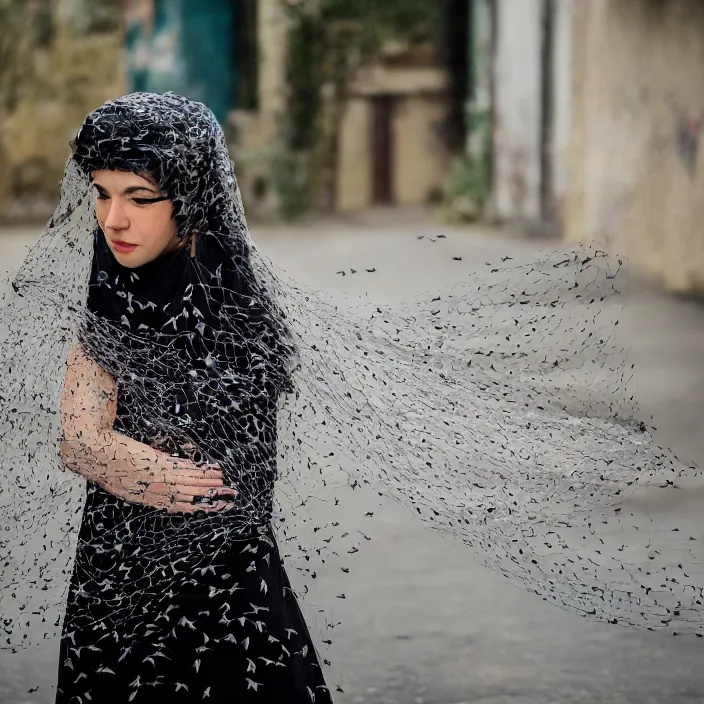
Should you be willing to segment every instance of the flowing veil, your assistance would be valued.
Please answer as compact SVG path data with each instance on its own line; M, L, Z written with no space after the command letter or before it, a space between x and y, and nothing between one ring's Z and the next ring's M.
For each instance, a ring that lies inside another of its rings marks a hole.
M171 161L187 172L203 143L210 149L208 189L183 195L181 211L189 226L201 222L199 210L217 212L220 236L231 238L240 254L234 259L273 325L285 325L295 346L291 386L279 401L275 529L302 600L314 582L317 596L335 588L353 553L363 549L373 524L365 523L354 529L337 515L361 485L392 499L431 528L461 542L472 558L550 602L592 618L631 626L703 634L702 532L683 524L679 503L701 473L653 441L650 427L639 418L631 384L633 369L615 334L626 271L623 260L587 244L561 249L520 264L507 259L479 273L471 272L458 283L396 305L378 305L365 298L307 288L259 251L249 237L233 169L219 125L204 106L173 96L133 94L114 103L137 111L146 120L163 120L164 112L178 111L185 126L172 139ZM39 644L59 633L61 606L67 593L84 499L84 480L60 465L58 403L69 348L86 317L87 286L96 224L89 181L72 156L66 167L60 202L44 233L4 291L0 319L0 568L1 647L15 649ZM321 649L327 647L333 623L322 619ZM249 342L259 349L268 342L252 338Z

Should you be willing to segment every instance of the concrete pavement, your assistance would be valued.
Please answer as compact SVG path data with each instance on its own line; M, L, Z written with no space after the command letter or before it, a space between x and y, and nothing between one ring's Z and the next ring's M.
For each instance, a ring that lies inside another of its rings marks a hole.
M337 635L331 681L339 681L346 693L336 700L341 704L478 704L681 704L704 701L704 642L584 622L574 614L563 612L514 587L495 574L473 564L461 548L418 525L396 506L386 502L375 518L375 540L360 551L353 580L344 583L348 599L334 606L343 625ZM400 223L375 220L353 223L319 221L292 227L252 227L260 247L295 276L311 284L359 292L366 290L379 300L398 300L449 282L504 255L525 260L547 245L480 231L457 231L417 219ZM668 297L643 282L632 285L621 329L637 367L638 393L644 412L654 415L661 442L672 446L680 455L704 464L704 363L704 306ZM53 676L56 669L56 643L39 652L12 656L0 655L0 704L45 703L52 701ZM37 238L33 229L0 231L0 268L17 266L24 246ZM341 270L357 269L358 274L338 275ZM384 276L365 273L373 267ZM441 230L448 238L434 238Z

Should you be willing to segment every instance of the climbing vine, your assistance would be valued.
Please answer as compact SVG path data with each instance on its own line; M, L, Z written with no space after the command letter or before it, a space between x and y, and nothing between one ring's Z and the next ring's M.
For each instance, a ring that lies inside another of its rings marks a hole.
M34 67L34 59L33 52L37 46L45 46L50 42L52 29L51 18L49 13L50 5L46 2L33 3L30 7L25 0L0 0L0 109L12 110L20 99L25 84L33 79Z
M300 209L306 209L317 190L323 193L324 206L334 207L334 177L337 160L337 140L349 83L358 67L379 60L389 40L399 40L407 44L430 43L440 46L446 14L443 0L284 0L288 9L290 24L288 52L288 110L281 127L286 147L294 160L317 164L315 168L307 168L308 178L299 179L301 193L296 196L289 192L286 202L300 204ZM314 173L321 174L323 184L311 182Z

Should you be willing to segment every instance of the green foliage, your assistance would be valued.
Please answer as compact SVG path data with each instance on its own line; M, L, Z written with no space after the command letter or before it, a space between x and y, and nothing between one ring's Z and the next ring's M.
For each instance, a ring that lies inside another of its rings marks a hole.
M328 24L339 22L355 23L355 30L347 38L365 54L373 54L384 40L390 38L405 38L413 41L430 39L434 39L442 19L442 2L438 0L374 0L324 0L320 5L319 14L321 21Z
M46 88L52 79L36 67L37 50L51 51L57 27L57 4L55 0L0 0L0 109L12 111L19 101L30 92ZM81 0L75 4L74 11L68 19L68 24L76 31L87 34L104 34L117 31L122 17L122 0Z
M74 24L79 31L86 34L110 34L118 30L122 21L123 5L122 0L81 0L74 18Z
M280 215L286 219L296 218L306 211L308 203L307 156L306 152L296 152L288 151L277 151L272 160L272 182L280 200Z
M490 159L487 151L486 156L480 158L467 156L455 163L445 185L443 209L448 220L477 220L483 216L489 199L489 181Z
M437 42L442 32L444 2L440 0L281 0L286 2L289 12L290 27L288 51L288 110L281 134L287 149L296 154L313 152L326 136L321 118L324 105L323 93L325 89L333 123L338 119L346 94L347 82L357 67L377 60L386 40L399 39L409 42ZM297 164L297 192L311 194L312 188L301 185L300 160L294 160ZM334 160L334 148L326 148L328 159ZM335 173L334 164L327 164L326 173ZM282 200L290 199L281 194Z
M37 29L33 22L36 13L28 12L27 0L0 0L0 109L12 110L19 100L23 82L31 78L34 68L34 58L32 54L36 41L35 33Z
M295 151L304 151L312 149L315 145L319 112L322 104L321 85L323 78L324 31L318 18L306 13L301 13L289 37L289 58L287 63L289 94L288 107L289 105L288 124L284 127L289 148Z

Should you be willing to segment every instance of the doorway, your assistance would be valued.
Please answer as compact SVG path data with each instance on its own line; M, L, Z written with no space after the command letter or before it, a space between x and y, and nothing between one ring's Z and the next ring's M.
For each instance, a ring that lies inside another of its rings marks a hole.
M372 132L371 138L372 146L372 201L374 205L391 205L394 201L393 166L394 156L393 131L393 121L395 102L393 95L379 95L372 98L372 118L371 122Z

